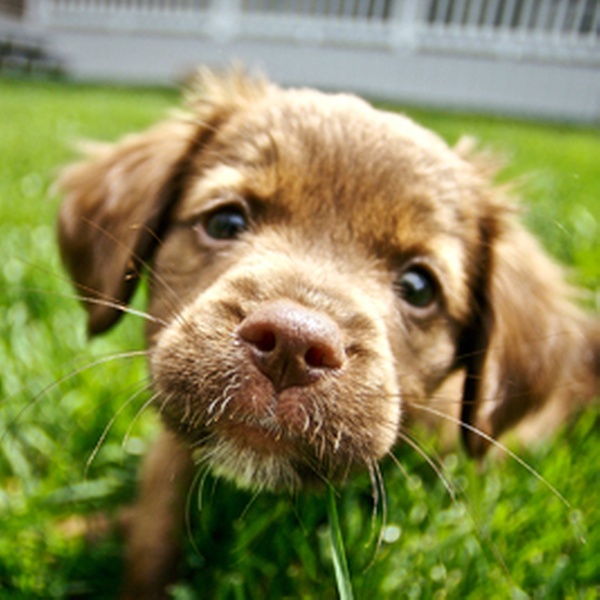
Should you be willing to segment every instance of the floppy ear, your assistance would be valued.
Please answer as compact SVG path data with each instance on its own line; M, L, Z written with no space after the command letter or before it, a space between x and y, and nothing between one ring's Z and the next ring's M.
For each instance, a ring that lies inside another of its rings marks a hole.
M546 256L533 237L515 222L507 210L483 225L485 250L475 297L475 318L467 329L460 350L467 373L462 404L463 439L469 452L477 456L484 454L490 442L475 432L474 428L495 439L523 419L551 402L563 407L563 414L567 414L582 401L598 395L600 372L600 321L584 314L573 302L573 292L565 282L561 269Z
M135 289L143 264L149 260L171 207L179 195L190 157L201 142L198 126L184 118L163 123L143 133L128 137L114 145L95 145L88 149L88 159L64 169L57 186L67 195L59 212L59 241L62 258L83 298L88 312L88 331L93 334L104 331L116 322L122 313L115 305L127 303Z
M114 324L123 312L118 308L129 300L139 279L141 267L149 261L168 223L169 213L181 194L192 162L202 148L231 114L259 99L267 93L269 86L265 80L248 78L237 68L221 77L207 71L200 71L193 82L187 101L192 113L168 120L143 133L127 137L115 145L96 144L88 147L88 159L64 169L57 186L66 196L59 215L59 240L62 257L84 300L88 313L88 331L93 334L100 333Z

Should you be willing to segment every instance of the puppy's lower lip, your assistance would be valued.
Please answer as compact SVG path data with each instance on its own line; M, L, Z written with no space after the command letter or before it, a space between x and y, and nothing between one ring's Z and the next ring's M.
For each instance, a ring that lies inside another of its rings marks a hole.
M249 447L257 451L270 454L275 453L279 454L284 453L288 443L284 438L281 432L271 427L252 422L229 421L222 424L219 428L223 434L242 446Z

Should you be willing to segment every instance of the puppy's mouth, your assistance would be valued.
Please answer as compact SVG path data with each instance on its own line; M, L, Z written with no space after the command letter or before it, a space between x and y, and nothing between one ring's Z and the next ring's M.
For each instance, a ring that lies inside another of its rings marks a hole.
M304 388L290 388L277 393L271 383L259 373L244 376L247 385L231 398L229 407L218 417L208 424L214 433L233 442L239 448L253 450L262 455L292 456L296 454L298 447L310 443L320 428L307 407L312 403Z
M198 430L187 431L193 440L198 434L198 443L192 442L195 457L199 463L206 463L216 475L233 481L240 487L251 489L267 489L273 491L294 491L306 484L315 482L332 474L329 458L323 455L326 442L326 428L312 409L312 399L305 388L290 388L277 393L272 385L262 374L255 372L251 375L249 369L240 369L244 374L241 378L247 384L232 393L226 407L212 418L208 418Z

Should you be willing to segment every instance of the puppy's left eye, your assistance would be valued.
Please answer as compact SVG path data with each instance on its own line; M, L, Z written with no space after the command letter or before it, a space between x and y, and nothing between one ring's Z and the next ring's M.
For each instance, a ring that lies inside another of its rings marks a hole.
M432 306L437 299L438 295L438 291L437 284L432 274L422 267L415 266L408 269L401 274L397 282L396 287L401 298L406 302L415 308L424 309Z
M204 228L207 234L212 238L218 240L230 240L235 239L244 231L248 228L248 218L245 212L241 207L235 206L225 206L214 211L207 216L204 222Z

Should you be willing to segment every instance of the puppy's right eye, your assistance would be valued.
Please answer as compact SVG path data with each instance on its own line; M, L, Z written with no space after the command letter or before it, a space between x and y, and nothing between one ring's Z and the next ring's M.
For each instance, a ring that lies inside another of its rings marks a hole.
M435 305L438 298L438 288L436 284L435 279L429 271L418 265L414 265L403 272L400 276L396 284L396 288L399 295L407 304L418 310L423 311L428 309Z
M225 206L215 210L206 217L204 221L204 228L207 235L211 238L217 240L230 240L235 239L244 231L248 228L248 218L245 211L241 207L235 206Z

